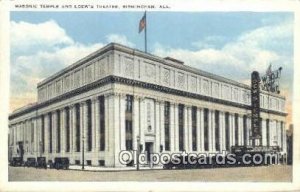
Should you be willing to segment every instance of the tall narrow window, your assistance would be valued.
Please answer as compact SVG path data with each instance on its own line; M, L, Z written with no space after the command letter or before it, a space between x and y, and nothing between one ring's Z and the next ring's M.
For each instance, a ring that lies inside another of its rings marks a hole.
M238 131L239 127L239 120L238 122L239 117L238 114L235 114L234 118L235 116L234 121L235 119L235 145L239 145L239 129Z
M61 133L61 129L60 124L61 126L60 121L60 112L58 109L56 113L57 114L57 118L56 125L57 128L56 133L56 152L59 153L60 153L60 152L61 146L60 148L61 142L60 137Z
M91 102L89 99L87 102L87 110L88 108L87 113L88 113L87 116L88 127L87 128L87 139L88 151L91 151L92 149L92 115Z
M194 107L193 105L192 110L192 150L195 151L197 150L197 107Z
M268 118L266 121L266 138L268 148L270 145L270 138L269 140L270 136L270 122Z
M76 145L76 152L80 152L80 117L81 119L80 114L80 106L81 105L77 104L76 103L75 108L76 112L75 110L76 118L75 117L76 121L76 143L75 141Z
M183 104L179 104L178 109L178 119L179 123L178 121L179 127L179 150L182 151L184 150L184 106Z
M206 107L204 110L204 150L207 151L209 150L209 145L208 143L209 135L208 131L209 127L208 125L209 111Z
M245 114L243 117L243 132L244 142L244 146L247 146L248 142L247 137L247 128L248 130L247 123L247 117Z
M133 96L131 95L126 95L126 103L125 120L125 126L126 144L126 150L131 150L133 149L132 128L132 114Z
M99 103L100 107L99 105L100 113L100 151L104 151L105 149L105 100L104 96L100 96L99 99Z
M66 118L65 122L66 138L66 152L70 152L70 111L68 107L66 109L65 107Z
M225 140L226 146L226 150L229 151L230 149L230 135L229 120L229 114L227 111L225 114L225 138L226 142Z
M45 151L45 129L44 131L45 127L44 120L44 115L42 115L41 118L41 135L42 133L41 140L41 145L43 146L39 146L42 148L42 153L46 152Z
M50 113L48 113L49 121L48 123L49 127L49 153L52 153L52 114Z
M220 127L219 123L220 125L219 116L220 113L217 109L215 112L215 147L217 151L220 151L220 140L219 135Z
M170 104L169 102L165 102L164 111L164 119L165 123L164 121L165 135L165 149L166 151L170 151Z

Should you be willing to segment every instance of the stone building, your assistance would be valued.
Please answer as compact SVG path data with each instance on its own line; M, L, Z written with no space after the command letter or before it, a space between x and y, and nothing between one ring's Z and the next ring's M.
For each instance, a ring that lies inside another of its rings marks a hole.
M140 143L142 151L161 152L169 153L182 151L191 152L213 152L225 150L229 151L232 145L250 145L251 128L250 86L185 65L182 61L167 57L162 58L117 44L111 43L106 46L47 78L37 85L38 102L14 111L9 117L9 144L12 156L24 155L24 159L30 157L45 156L47 160L52 160L56 157L70 157L70 164L82 164L82 150L84 150L85 164L100 166L117 167L121 165L118 158L120 150L137 150ZM262 91L260 96L261 112L262 138L259 142L264 146L279 146L282 153L286 153L286 136L285 127L286 121L285 100L283 96Z

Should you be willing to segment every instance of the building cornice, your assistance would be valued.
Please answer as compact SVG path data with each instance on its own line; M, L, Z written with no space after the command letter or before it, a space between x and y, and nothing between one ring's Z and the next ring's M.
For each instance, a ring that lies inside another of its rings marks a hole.
M152 54L143 52L139 50L127 47L123 45L115 43L111 43L83 58L62 70L56 73L42 81L38 83L37 88L38 88L63 75L70 71L71 71L81 66L81 65L90 61L110 51L118 51L129 54L129 55L138 56L152 61L161 63L167 66L173 67L193 74L203 76L203 77L237 86L243 88L248 89L252 88L250 86L221 76L217 75L186 65L173 62L167 59L162 58ZM286 98L284 96L264 91L261 91L261 93L281 98Z
M39 109L46 107L50 105L70 98L83 93L97 88L104 85L111 83L117 83L135 86L161 92L164 93L193 98L208 102L226 105L250 110L251 106L249 105L234 102L220 99L189 92L175 89L150 83L134 80L122 77L116 76L111 75L99 80L79 88L73 90L61 95L40 103L38 103L21 111L17 111L9 116L9 120L11 120L27 113L33 112L35 111L37 113ZM286 116L287 113L271 110L261 109L262 112L264 112L277 115Z

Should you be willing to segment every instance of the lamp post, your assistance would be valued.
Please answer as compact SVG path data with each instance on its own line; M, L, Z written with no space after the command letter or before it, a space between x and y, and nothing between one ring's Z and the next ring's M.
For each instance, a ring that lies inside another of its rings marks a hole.
M82 170L84 170L84 142L85 138L86 137L82 136Z

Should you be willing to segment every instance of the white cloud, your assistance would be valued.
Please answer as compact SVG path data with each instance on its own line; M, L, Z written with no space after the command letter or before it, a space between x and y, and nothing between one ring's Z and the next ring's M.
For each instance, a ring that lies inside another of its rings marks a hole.
M38 82L82 58L102 47L105 45L101 43L91 44L84 44L76 42L69 36L67 34L63 28L59 26L56 22L51 20L43 23L35 24L23 22L11 22L11 91L11 101L12 105L11 110L21 105L22 103L20 99L24 97L24 101L36 100L36 86Z
M55 21L51 20L43 23L35 24L19 21L21 22L17 22L11 21L11 26L10 30L11 38L11 45L13 53L24 54L28 54L33 52L31 51L36 51L37 49L44 50L50 50L56 48L57 46L70 45L75 42L66 34L65 30L58 25Z
M186 49L165 47L156 42L154 53L163 57L170 56L176 58L185 62L185 64L210 72L224 76L239 81L245 81L250 78L250 73L254 70L264 73L269 64L272 63L274 67L284 66L284 68L289 74L293 67L292 54L292 50L286 50L290 49L293 41L293 24L291 20L285 20L283 22L265 26L243 33L233 41L229 42L217 49L214 43L224 40L224 37L214 36L208 37L192 44L198 49L194 50L190 50ZM283 84L287 84L291 83L291 77L285 78ZM205 45L201 45L202 42Z
M117 43L128 46L133 48L134 46L135 48L135 44L129 41L125 35L115 34L109 34L111 35L107 35L106 38L107 42L110 43L112 42Z

